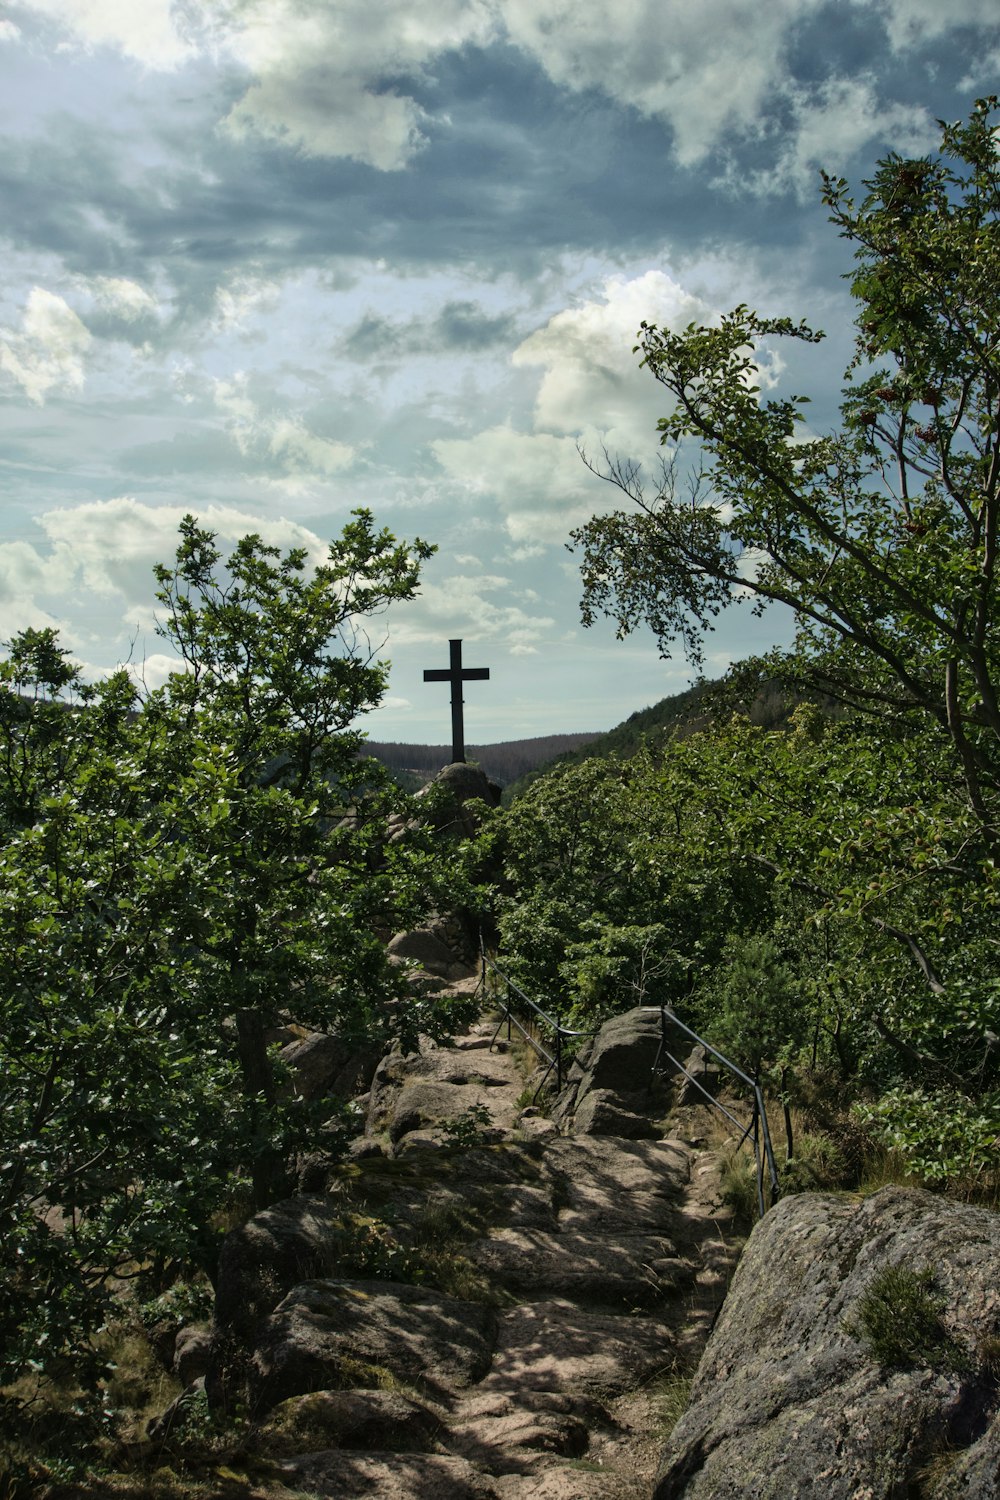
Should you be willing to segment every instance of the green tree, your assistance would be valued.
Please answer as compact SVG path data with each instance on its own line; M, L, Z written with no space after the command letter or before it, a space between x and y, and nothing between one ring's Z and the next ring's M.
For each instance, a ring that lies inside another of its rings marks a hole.
M1000 723L996 577L1000 480L1000 150L993 121L997 100L979 102L967 124L944 126L939 156L920 160L884 159L860 204L849 198L846 182L825 179L825 199L840 233L856 247L852 291L859 304L857 340L839 433L807 437L800 426L804 397L762 401L757 377L759 345L782 337L816 343L823 335L787 318L763 318L741 306L711 327L690 327L679 334L644 323L639 334L643 364L671 397L671 411L660 422L661 441L675 454L654 494L646 490L637 466L615 458L604 472L633 502L629 509L594 519L574 535L583 549L584 619L611 612L623 634L645 621L667 653L676 638L698 659L702 630L738 596L788 606L796 617L795 653L769 666L800 686L816 687L865 713L926 716L947 738L988 851L997 847L1000 785ZM692 438L702 454L691 494L680 497L673 482L684 443Z
M11 643L0 689L0 991L4 1159L0 1201L0 1342L3 1384L30 1370L51 1374L66 1360L93 1385L103 1360L94 1340L124 1281L135 1277L154 1290L186 1266L213 1272L222 1209L230 1215L283 1190L287 1159L317 1123L300 1103L281 1097L266 1030L283 1015L358 1039L413 1039L451 1024L390 963L380 935L412 921L448 888L452 877L419 829L389 844L385 818L405 800L363 754L356 718L379 701L387 678L361 630L366 619L413 595L427 545L399 543L359 511L316 570L299 550L282 556L255 537L244 538L224 562L211 534L186 518L174 566L157 569L164 632L182 661L161 689L141 696L124 670L95 686L83 686L51 632L27 632Z
M639 344L645 365L672 399L658 428L671 456L654 494L647 493L637 466L614 458L603 473L629 496L631 507L593 520L574 535L583 550L584 620L603 610L615 616L622 634L646 622L666 652L678 637L697 661L703 629L738 597L787 606L796 616L796 648L768 658L763 669L799 688L819 689L905 738L927 725L947 749L942 757L925 734L920 752L936 779L921 774L914 783L925 808L933 808L922 857L904 888L874 787L870 817L883 824L884 873L865 870L885 897L893 888L896 913L872 901L836 855L847 893L810 875L818 901L850 904L908 952L934 996L948 988L933 952L920 938L927 922L906 925L915 884L924 903L958 922L1000 899L996 860L1000 821L1000 657L996 578L1000 490L1000 147L994 125L997 100L980 101L966 124L944 126L939 156L913 161L891 156L881 163L860 205L851 200L845 182L825 179L825 197L840 233L856 247L852 289L859 305L856 349L844 395L842 430L825 437L806 436L801 426L803 399L762 400L757 378L760 346L781 337L816 342L823 336L787 318L763 318L741 306L711 327L690 327L680 334L643 324ZM681 498L673 481L691 439L700 455L690 494Z

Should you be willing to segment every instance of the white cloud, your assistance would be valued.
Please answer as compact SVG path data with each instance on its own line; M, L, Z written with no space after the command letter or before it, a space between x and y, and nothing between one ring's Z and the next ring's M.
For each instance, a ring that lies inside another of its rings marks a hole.
M773 0L752 7L739 0L621 0L614 8L599 0L499 0L511 39L531 55L556 83L575 90L595 89L648 117L660 118L672 128L676 156L683 165L695 165L712 149L734 136L757 137L766 107L779 93L796 27L819 9L821 0Z
M278 283L252 273L240 272L232 277L228 283L217 288L215 299L215 326L222 331L242 330L251 316L256 312L273 310L281 296Z
M214 402L226 419L227 428L243 456L265 462L268 456L278 461L284 469L284 477L280 482L289 493L300 493L311 485L347 468L355 459L357 450L350 444L324 438L312 433L296 418L263 413L249 395L246 375L240 372L229 381L213 380Z
M605 282L602 297L559 312L521 344L512 357L515 366L541 366L544 372L535 407L535 430L578 435L588 428L600 430L608 447L625 451L647 451L655 443L654 428L666 405L663 391L639 367L638 357L632 352L643 320L674 328L711 320L712 310L702 300L685 292L668 274L654 269L632 278L612 277Z
M828 81L816 91L794 90L790 96L795 124L771 169L747 176L732 168L727 176L728 185L751 191L795 191L802 199L816 196L820 168L835 173L845 168L853 155L874 139L902 152L922 152L932 147L938 134L926 110L919 106L881 103L872 77Z
M996 26L997 10L995 0L949 0L949 4L942 4L940 0L853 0L853 4L876 10L883 17L888 36L895 50L902 51L945 34L956 27L964 25L979 25Z
M441 640L460 637L470 643L489 641L504 645L511 655L534 654L555 623L551 615L531 615L517 605L508 603L513 587L511 579L503 575L470 573L453 575L440 582L429 581L426 573L421 582L419 594L391 619L392 648L426 644L440 647ZM469 658L469 665L480 664Z
M256 135L276 140L305 155L352 158L382 171L402 170L423 142L427 119L405 80L427 74L440 56L465 46L507 41L534 60L557 86L577 92L593 90L669 127L677 161L693 168L716 150L769 136L796 181L798 163L811 163L829 125L833 152L851 139L860 145L909 125L894 106L852 112L852 78L831 78L812 108L800 101L791 67L802 30L823 12L825 0L774 0L753 7L740 0L621 0L613 7L599 0L440 0L420 8L405 0L185 0L22 0L25 5L60 25L79 45L114 47L149 69L172 69L204 52L236 64L249 81L222 124L234 136ZM852 6L876 12L892 48L902 52L965 24L991 25L996 19L996 0L851 0ZM791 111L802 143L775 122L778 107ZM780 172L752 178L758 189L784 185Z
M573 438L544 433L527 435L505 425L486 430L469 439L438 439L431 444L433 453L449 477L476 502L495 500L503 513L507 532L515 542L563 541L570 526L588 516L591 508L585 493L588 479Z
M410 0L339 0L338 5L303 4L298 0L250 0L238 10L227 42L233 54L256 78L226 118L226 128L237 136L254 133L283 141L307 155L353 158L386 172L403 168L421 142L422 112L412 97L385 80L420 72L441 53L474 41L486 42L494 31L495 22L484 0L444 0L418 10Z
M0 43L17 41L21 35L20 29L14 23L8 19L0 19Z
M36 544L14 541L0 544L0 641L29 625L58 627L63 640L85 666L86 676L99 676L131 656L133 673L155 688L177 662L161 649L148 654L142 642L157 643L154 564L173 561L178 543L180 522L193 506L148 504L127 495L49 511L37 520L43 538ZM224 560L239 539L253 532L278 549L304 548L310 565L326 559L329 544L308 528L283 516L255 514L234 506L213 503L196 508L199 524L214 533ZM489 610L488 619L510 630L534 628L536 623L519 611ZM450 584L433 598L433 610L447 615L452 594ZM455 603L451 619L461 622L463 604ZM423 637L440 639L442 629L437 625ZM489 588L506 587L506 579L490 579ZM467 595L463 584L454 596ZM103 660L91 660L98 651Z
M54 546L68 548L85 585L96 592L119 592L133 604L151 600L153 563L171 559L177 547L179 525L191 506L152 506L127 496L49 512L40 519L44 531ZM228 506L215 504L197 509L199 524L217 534L223 548L251 532L259 533L269 543L280 546L305 546L317 556L325 550L314 532L282 517L263 517Z
M56 387L79 389L84 382L84 356L93 338L78 316L59 295L35 285L30 292L20 331L0 331L0 368L21 386L31 401L39 405L43 404L49 391Z
M303 477L331 475L349 466L355 457L355 450L351 445L318 437L294 419L283 418L273 421L268 442L269 451L282 461L290 474Z
M21 0L24 6L57 23L70 33L78 44L89 48L103 46L112 47L150 69L167 70L175 68L194 54L192 42L184 37L177 23L179 9L169 0Z
M97 302L104 310L128 322L133 322L145 314L155 312L157 307L156 299L134 280L118 277L95 277L89 283L89 289Z
M493 500L501 511L516 561L536 555L543 543L564 543L570 530L590 517L595 505L594 482L581 460L578 445L599 459L602 449L650 460L658 451L657 421L669 408L666 392L642 370L633 349L639 324L644 320L679 329L694 321L711 322L713 310L660 270L650 270L631 278L613 277L604 282L603 295L560 312L522 343L512 356L515 367L538 366L543 371L534 408L532 433L519 431L510 425L495 426L467 439L440 439L430 446L448 476L472 498Z

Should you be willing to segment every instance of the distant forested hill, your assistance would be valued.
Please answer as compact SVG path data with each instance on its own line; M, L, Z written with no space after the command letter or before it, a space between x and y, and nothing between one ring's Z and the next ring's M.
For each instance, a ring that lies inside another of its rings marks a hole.
M722 715L727 715L739 706L753 722L768 727L776 727L787 720L790 704L790 696L775 683L763 682L755 685L746 705L727 679L703 680L686 690L633 713L619 725L600 735L586 737L583 743L570 747L553 758L558 764L577 763L596 757L630 758L645 744L652 748L667 738L692 733ZM550 768L551 761L537 766L506 787L504 801L512 800L527 788L536 777Z
M567 752L571 752L600 737L596 733L578 732L466 747L468 760L477 762L490 778L505 787ZM411 790L423 785L450 762L451 745L420 745L396 742L369 742L365 748L369 753L388 767L395 777Z
M720 712L720 702L735 706L731 694L722 699L724 681L703 681L688 689L635 712L611 731L553 735L489 744L467 746L467 758L479 764L488 776L505 789L504 802L517 795L554 763L575 763L596 756L630 757L645 743L654 746L664 738L701 728ZM412 791L425 784L450 761L451 746L446 744L431 745L368 741L365 750L388 767L400 784ZM757 687L748 712L752 720L772 727L787 717L788 698L775 684L765 683Z

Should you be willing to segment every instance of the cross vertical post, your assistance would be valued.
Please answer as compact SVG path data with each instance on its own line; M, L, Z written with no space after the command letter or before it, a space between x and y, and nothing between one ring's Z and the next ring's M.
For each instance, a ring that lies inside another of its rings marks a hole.
M489 668L462 669L462 639L451 639L450 644L450 664L448 669L425 669L423 675L424 681L449 681L451 686L452 736L452 762L465 762L462 682L472 680L488 680L490 675Z

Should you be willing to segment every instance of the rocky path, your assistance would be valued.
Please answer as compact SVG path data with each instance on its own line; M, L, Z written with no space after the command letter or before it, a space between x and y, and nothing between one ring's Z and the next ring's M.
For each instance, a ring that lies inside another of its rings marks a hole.
M263 1497L288 1491L343 1500L376 1495L396 1500L648 1500L666 1433L671 1392L694 1367L738 1254L698 1111L680 1111L681 1134L664 1136L635 1110L639 1093L604 1098L601 1105L647 1138L566 1131L525 1104L525 1082L505 1044L490 1048L494 1025L482 1020L448 1047L383 1061L367 1101L366 1131L346 1167L332 1172L323 1191L276 1205L229 1239L220 1281L213 1380L217 1389L238 1379L258 1420L252 1441ZM612 1040L608 1072L631 1072L645 1037Z

